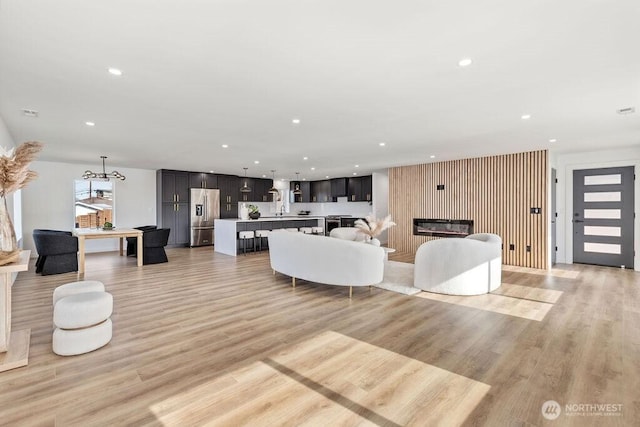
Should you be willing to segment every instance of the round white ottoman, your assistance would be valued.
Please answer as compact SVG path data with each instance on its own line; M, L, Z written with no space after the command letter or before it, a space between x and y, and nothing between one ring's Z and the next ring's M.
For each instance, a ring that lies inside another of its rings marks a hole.
M104 284L102 282L93 280L89 280L87 281L78 281L69 283L59 286L54 290L53 295L53 305L55 305L57 301L64 297L80 293L91 292L104 292L105 290Z
M64 297L58 300L54 307L54 323L56 327L53 334L53 352L59 355L66 356L86 353L97 349L107 344L112 339L112 323L110 319L113 307L113 296L106 292L86 292Z
M89 328L69 330L56 328L53 334L53 352L62 356L69 356L82 354L90 352L100 348L109 343L112 337L112 323L111 318L95 326Z

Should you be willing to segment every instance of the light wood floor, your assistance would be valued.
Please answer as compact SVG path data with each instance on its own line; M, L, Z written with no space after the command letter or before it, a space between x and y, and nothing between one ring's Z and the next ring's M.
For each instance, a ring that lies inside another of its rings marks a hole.
M31 271L20 274L13 288L13 329L32 328L29 366L0 374L0 425L114 426L127 425L183 426L206 425L250 426L453 425L521 426L536 425L640 425L640 275L632 271L588 266L564 266L553 274L505 268L502 288L495 296L455 299L411 297L378 289L354 288L353 300L348 300L348 288L319 285L301 281L292 290L289 277L271 274L267 252L233 258L204 249L169 249L170 263L137 268L134 259L109 254L87 255L86 278L101 280L114 296L114 338L106 347L85 355L64 358L51 352L52 314L51 298L54 287L77 279L74 273L41 277ZM547 422L541 415L541 404L549 399L567 403L623 403L623 417L566 417ZM509 304L520 301L545 305L519 305L515 312L508 312ZM400 253L391 259L407 260Z

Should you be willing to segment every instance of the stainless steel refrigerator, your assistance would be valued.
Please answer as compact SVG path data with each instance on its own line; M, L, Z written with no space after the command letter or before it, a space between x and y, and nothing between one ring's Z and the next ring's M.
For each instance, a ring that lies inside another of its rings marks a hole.
M190 191L190 221L191 231L190 246L205 246L214 244L214 220L220 218L219 190L215 189L208 189L192 188Z

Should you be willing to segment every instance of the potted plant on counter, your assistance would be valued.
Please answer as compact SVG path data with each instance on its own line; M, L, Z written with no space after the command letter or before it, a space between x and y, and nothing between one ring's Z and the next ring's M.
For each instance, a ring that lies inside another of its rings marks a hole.
M254 219L254 220L260 218L261 215L259 210L258 206L252 204L248 206L249 214L249 218Z

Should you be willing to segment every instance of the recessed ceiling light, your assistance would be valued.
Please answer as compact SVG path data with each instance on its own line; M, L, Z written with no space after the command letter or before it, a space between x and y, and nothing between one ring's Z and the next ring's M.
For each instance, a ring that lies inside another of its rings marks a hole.
M254 163L254 164L258 164L261 162L259 160L255 160Z
M635 107L626 107L624 108L618 109L617 112L619 114L631 114L635 112Z
M306 156L302 158L304 159L302 160L308 160L308 157Z
M430 158L432 159L436 157L435 155L431 155Z
M108 71L111 74L116 76L120 76L122 75L122 71L120 69L114 68L109 68Z
M357 172L353 172L354 177L356 174L357 176Z
M222 148L227 148L230 147L226 144L222 144Z
M22 109L23 114L28 117L38 117L38 111L31 109Z
M521 119L526 120L527 120L531 118L531 115L529 114L525 114L521 116Z
M387 145L383 142L379 143L379 146L383 146Z
M86 121L85 124L90 127L96 126L95 125L95 123L90 121Z
M210 170L209 173L214 173L214 170Z
M314 170L315 170L315 167L312 167L309 169Z
M550 144L551 143L553 143L557 142L557 139L553 138L551 139L549 139Z
M261 176L264 178L266 178L266 175L264 174Z
M458 64L460 67L464 67L469 66L472 62L473 61L469 58L463 58L465 59L461 59Z
M353 166L356 168L359 168L359 165L357 164Z
M330 177L328 175L324 178L328 179Z
M293 120L292 118L292 123L295 124L300 124L301 121L299 120L301 119L295 118Z
M306 178L301 179L304 181L306 181Z
M281 182L284 182L286 180L283 178L281 178Z

